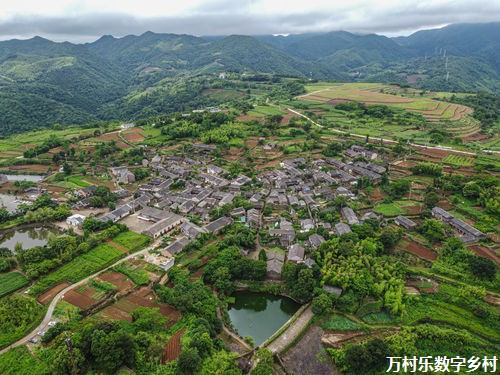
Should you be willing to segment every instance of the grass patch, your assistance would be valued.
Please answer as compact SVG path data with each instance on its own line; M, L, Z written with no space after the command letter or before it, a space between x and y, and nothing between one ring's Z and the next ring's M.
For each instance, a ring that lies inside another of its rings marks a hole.
M395 216L402 215L405 213L401 208L401 207L394 203L383 203L374 207L374 211L385 216Z
M131 231L126 231L128 232L123 232L114 238L113 237L113 242L125 247L131 252L137 251L145 247L150 242L150 238L141 234L136 233Z
M0 298L8 294L25 286L29 283L27 278L23 275L17 272L9 272L11 273L0 274Z
M395 319L391 315L386 312L374 312L376 313L371 313L364 316L363 316L362 320L369 324L389 324L393 323Z
M363 325L357 323L341 315L334 315L328 320L321 324L322 329L337 331L358 330L364 328Z

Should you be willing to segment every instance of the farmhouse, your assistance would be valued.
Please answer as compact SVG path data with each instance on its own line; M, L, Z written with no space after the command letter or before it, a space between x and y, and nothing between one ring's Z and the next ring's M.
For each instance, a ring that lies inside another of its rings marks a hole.
M166 211L168 213L166 217L152 225L148 228L143 231L142 234L146 235L152 238L157 238L162 235L168 232L178 226L187 219L179 215Z
M341 213L343 217L348 223L350 225L359 224L359 221L353 209L349 207L342 207L341 209Z
M449 225L460 233L462 241L466 243L475 242L486 238L485 234L459 218L455 218L452 214L445 210L439 207L434 207L432 210L432 215L444 223Z
M400 214L397 218L396 216L395 223L398 225L408 230L410 230L414 229L417 225L415 222L401 215Z
M206 233L204 229L190 222L186 221L181 225L180 229L182 233L192 240L198 238L202 233Z
M326 240L322 236L316 233L314 234L313 234L309 237L308 241L311 247L316 248L317 248Z
M266 252L267 260L267 274L268 278L273 279L281 279L281 271L283 266L284 260L284 256L281 252L274 250L276 251L270 251Z
M225 227L233 223L233 219L232 219L228 217L221 217L205 225L203 228L206 232L214 233L216 234Z
M461 238L464 243L475 242L486 238L485 234L472 226L460 219L454 217L454 218L450 220L449 225L462 234Z
M447 211L437 206L432 208L432 215L436 218L445 223L449 223L449 222L453 217L454 216Z
M336 233L340 236L344 234L352 232L351 231L351 229L349 225L345 223L338 223L336 224L335 225L335 229Z
M182 251L190 242L188 238L184 237L180 237L169 245L164 250L173 255L178 253Z
M77 227L81 227L82 226L84 221L86 218L86 216L79 214L75 214L70 216L66 219L66 223L69 225Z
M287 259L294 262L299 262L303 260L305 255L305 249L301 246L296 243L289 247L289 249Z

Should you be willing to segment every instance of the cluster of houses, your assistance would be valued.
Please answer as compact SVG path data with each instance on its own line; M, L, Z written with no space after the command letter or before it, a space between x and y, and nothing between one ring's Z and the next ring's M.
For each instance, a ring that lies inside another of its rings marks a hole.
M380 162L378 154L364 147L353 145L345 154L347 162L331 158L309 161L302 157L283 160L278 168L263 172L252 178L243 174L233 175L223 168L214 164L210 154L214 146L194 143L189 157L174 155L152 155L142 161L142 166L149 168L154 176L145 183L137 185L135 192L122 189L118 191L123 203L110 212L100 216L96 220L116 222L134 213L141 222L142 233L154 239L173 233L178 233L177 237L157 254L150 254L146 260L165 269L173 265L173 257L205 233L217 233L235 221L267 233L274 250L267 252L267 269L269 278L280 278L283 262L288 261L312 267L316 262L305 254L321 246L325 239L320 233L343 235L351 232L351 227L370 219L382 220L381 216L371 211L358 213L346 205L340 209L341 222L333 224L318 219L317 210L334 210L325 204L340 196L353 200L358 199L353 188L360 179L368 179L373 182L380 181L386 169ZM462 239L466 241L483 238L484 234L461 220L436 207L432 214L463 234ZM117 181L127 185L135 182L134 173L127 167L112 168L111 172ZM394 221L406 229L413 229L417 224L406 217L400 216ZM91 197L95 188L89 187L79 193L83 203ZM70 217L69 221L77 223L82 221L82 217ZM234 201L245 202L226 210ZM280 211L287 212L285 216L275 214ZM222 217L216 214L220 210L224 213ZM297 214L299 210L303 213L299 218ZM210 221L214 214L218 219Z

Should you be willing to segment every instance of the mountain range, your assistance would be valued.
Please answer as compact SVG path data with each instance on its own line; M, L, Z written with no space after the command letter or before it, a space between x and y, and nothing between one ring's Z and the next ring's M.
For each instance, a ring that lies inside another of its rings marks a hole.
M120 38L104 36L94 42L84 44L58 43L39 37L26 40L12 40L0 42L0 112L2 116L0 127L5 134L57 123L63 124L78 123L107 119L127 120L181 109L187 105L202 105L205 101L198 95L205 86L203 78L212 73L229 72L271 73L276 75L345 81L373 81L407 83L432 90L465 91L485 90L498 93L500 89L500 23L458 24L438 29L419 31L407 37L391 38L375 34L361 35L342 31L281 36L264 35L254 36L197 37L188 35L145 33L139 36L130 35Z

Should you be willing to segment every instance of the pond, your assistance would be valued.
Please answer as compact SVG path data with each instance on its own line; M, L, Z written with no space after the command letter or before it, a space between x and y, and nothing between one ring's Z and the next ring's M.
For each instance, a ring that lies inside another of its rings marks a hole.
M43 246L47 244L48 240L50 234L60 234L60 232L52 228L42 227L40 228L30 228L18 229L0 236L0 247L5 247L12 251L14 251L15 246L18 242L22 244L23 249L28 249L37 246Z
M6 175L9 181L24 181L37 182L41 181L44 177L45 176L37 175L21 175L23 174L15 175L8 175L9 174Z
M288 297L271 295L266 293L258 293L246 291L234 292L235 303L230 305L228 312L233 326L242 337L251 336L254 340L256 345L260 345L281 328L281 326L291 318L300 307L300 305Z

